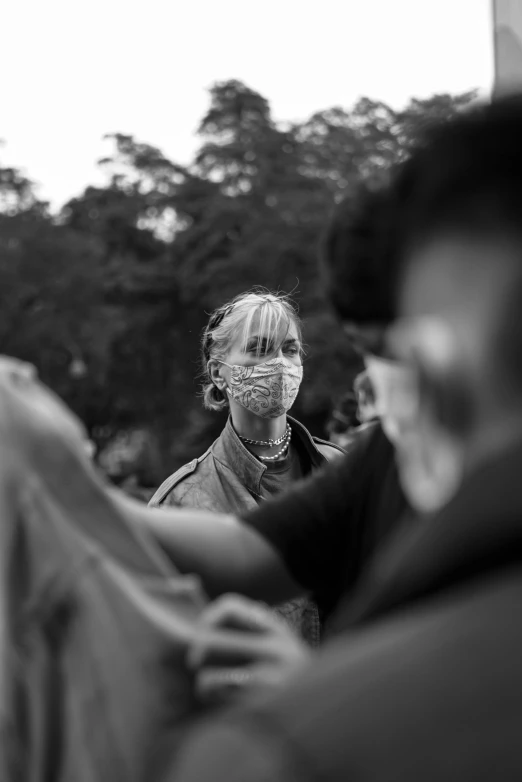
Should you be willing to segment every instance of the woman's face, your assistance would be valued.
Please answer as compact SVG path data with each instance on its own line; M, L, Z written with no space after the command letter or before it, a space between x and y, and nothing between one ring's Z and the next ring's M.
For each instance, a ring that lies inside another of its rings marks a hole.
M253 320L249 336L245 343L244 335L240 328L237 335L232 341L228 350L222 360L209 360L209 371L213 381L223 394L226 394L226 389L232 386L232 366L253 367L273 359L284 359L298 369L302 366L301 347L298 328L295 322L281 324L280 333L274 335L267 332L261 333L258 315Z
M254 366L275 358L285 358L297 367L302 366L301 346L296 325L292 322L286 334L286 324L281 330L281 334L277 336L276 344L271 344L269 335L265 333L259 333L258 324L258 319L254 319L251 332L245 346L242 333L238 335L231 345L224 361L231 365ZM223 366L224 370L230 371L227 366ZM260 342L260 350L259 355L257 349ZM284 342L280 343L284 335Z

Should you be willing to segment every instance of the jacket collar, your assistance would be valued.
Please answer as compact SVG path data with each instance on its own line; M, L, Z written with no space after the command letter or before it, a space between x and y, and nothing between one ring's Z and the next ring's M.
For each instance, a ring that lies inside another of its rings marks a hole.
M231 417L229 417L222 433L212 446L211 451L215 459L234 472L242 484L252 493L259 494L261 481L267 467L250 452L241 441L233 427ZM296 420L288 416L286 417L292 428L292 444L298 449L301 454L305 453L309 460L311 467L318 467L324 463L325 459L317 448L312 437L306 428Z
M443 511L430 519L416 520L414 526L405 526L391 543L375 560L369 571L350 613L354 622L359 623L459 584L481 578L496 571L522 562L522 444L489 463L485 464L466 480L459 492Z

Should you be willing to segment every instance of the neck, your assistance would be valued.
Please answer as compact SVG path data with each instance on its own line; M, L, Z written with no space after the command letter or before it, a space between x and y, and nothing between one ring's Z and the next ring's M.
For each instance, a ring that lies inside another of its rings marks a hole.
M231 418L236 433L241 437L259 441L277 440L285 434L287 420L285 415L275 419L263 419L235 403L231 403ZM283 444L273 445L258 445L244 442L243 444L250 452L259 457L284 458L289 451L279 457Z
M230 411L233 425L236 432L239 436L254 440L265 441L278 439L284 434L287 422L286 415L273 419L262 418L256 415L235 402L231 400L230 407Z

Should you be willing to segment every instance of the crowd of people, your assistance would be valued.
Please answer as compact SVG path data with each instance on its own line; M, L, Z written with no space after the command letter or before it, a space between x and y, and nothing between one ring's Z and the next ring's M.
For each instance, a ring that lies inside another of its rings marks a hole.
M224 430L207 451L167 479L147 506L108 486L93 465L82 425L21 361L0 360L2 544L0 548L1 781L67 782L299 782L352 780L418 782L518 782L522 777L522 623L517 619L522 596L522 499L519 474L522 458L522 96L514 95L472 108L429 132L384 185L365 185L337 208L326 230L319 261L325 293L352 348L366 367L350 392L343 445L319 440L289 414L303 378L302 329L296 309L286 297L255 290L224 304L212 314L202 337L203 404L230 412Z

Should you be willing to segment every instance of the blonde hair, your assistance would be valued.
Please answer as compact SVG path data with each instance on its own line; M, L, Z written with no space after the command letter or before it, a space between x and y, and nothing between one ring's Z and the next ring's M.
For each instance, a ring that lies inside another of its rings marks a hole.
M201 345L202 361L202 392L204 408L211 410L221 410L229 406L227 398L213 382L208 367L208 362L213 359L224 360L234 340L242 333L241 348L245 350L248 343L255 317L259 315L256 355L261 357L264 340L273 346L273 352L277 352L285 340L292 325L296 327L299 341L302 341L301 324L296 308L287 295L271 293L262 289L255 289L239 295L213 312L203 333Z

